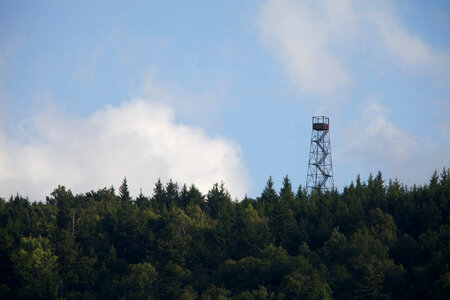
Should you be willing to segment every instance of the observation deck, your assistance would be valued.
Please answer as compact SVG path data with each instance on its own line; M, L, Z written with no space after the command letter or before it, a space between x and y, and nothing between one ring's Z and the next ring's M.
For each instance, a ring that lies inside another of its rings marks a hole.
M316 116L318 117L313 117L313 130L320 131L328 131L329 129L329 118L324 116Z

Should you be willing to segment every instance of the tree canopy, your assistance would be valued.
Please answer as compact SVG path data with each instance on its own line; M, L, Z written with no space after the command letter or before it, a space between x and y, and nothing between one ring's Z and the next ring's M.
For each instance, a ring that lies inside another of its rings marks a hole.
M384 181L381 172L365 181L359 177L342 191L307 193L301 185L295 192L287 175L283 180L281 191L276 191L271 177L259 197L233 201L224 184L215 184L205 196L194 186L181 185L171 180L166 183L156 182L151 196L140 193L135 199L130 194L126 177L116 194L114 187L74 195L68 187L58 186L44 201L33 203L18 194L7 200L0 198L0 299L95 299L99 298L144 299L450 299L450 241L449 204L450 186L449 169L443 169L440 175L435 172L427 185L408 187L395 180Z

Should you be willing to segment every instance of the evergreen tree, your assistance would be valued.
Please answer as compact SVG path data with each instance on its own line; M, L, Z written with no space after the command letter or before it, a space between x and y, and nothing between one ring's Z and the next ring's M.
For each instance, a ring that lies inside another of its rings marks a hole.
M127 182L127 178L125 176L120 187L119 188L119 196L122 201L126 202L130 202L131 200L130 194L129 191Z
M140 192L137 198L136 199L136 205L141 208L146 208L150 206L150 201L147 197L143 195L142 190L141 188L140 191Z
M179 193L179 189L177 183L172 181L170 179L166 186L165 191L165 195L166 207L169 209L176 206L181 206L180 196Z
M295 197L294 193L292 189L292 185L288 176L286 175L283 179L283 185L280 191L280 201L285 202L290 206L294 204Z
M258 199L258 201L262 206L262 207L265 212L265 214L270 216L275 208L275 206L278 202L279 198L273 186L273 182L272 177L269 177L269 178L263 191L261 195Z
M409 188L395 180L389 180L386 186L380 172L363 183L359 177L340 193L334 192L307 194L301 185L294 196L289 178L285 176L278 196L270 177L260 197L255 200L246 196L242 201L233 201L223 183L214 185L205 196L194 186L178 188L177 183L171 180L164 185L158 179L151 200L140 193L134 204L131 200L125 178L117 197L112 187L75 195L63 186L58 186L44 202L33 203L18 194L0 202L0 299L95 299L99 298L168 299L331 299L448 299L450 292L449 250L450 228L448 216L450 187L449 170L444 168L439 177L435 171L428 184ZM73 220L80 220L74 232Z
M152 207L157 210L162 211L166 211L165 190L163 185L160 179L158 179L153 190L152 203Z
M58 188L54 190L51 194L54 198L58 209L57 218L57 224L60 230L70 230L72 225L72 212L73 200L74 198L70 189L66 191L65 186L58 186Z

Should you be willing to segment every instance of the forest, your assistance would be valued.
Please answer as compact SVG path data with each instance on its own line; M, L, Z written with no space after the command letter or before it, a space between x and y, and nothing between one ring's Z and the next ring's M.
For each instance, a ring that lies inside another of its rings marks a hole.
M409 187L395 180L384 181L381 172L363 181L359 176L341 191L307 193L304 187L293 188L287 175L283 180L281 189L276 191L271 177L258 198L232 199L224 184L214 184L205 196L195 186L179 185L173 181L155 183L152 196L140 195L131 198L126 177L117 191L112 187L75 195L67 187L59 186L45 199L33 203L18 194L7 199L0 198L0 299L450 299L450 225L449 221L450 169L444 168L440 173L434 172L427 184Z

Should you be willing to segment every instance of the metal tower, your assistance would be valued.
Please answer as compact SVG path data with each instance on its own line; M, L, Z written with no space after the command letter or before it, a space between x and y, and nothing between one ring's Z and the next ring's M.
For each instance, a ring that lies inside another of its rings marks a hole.
M306 187L309 192L313 190L332 191L334 188L334 184L332 164L331 150L329 130L329 118L324 116L316 116L312 118L312 132L309 159Z

